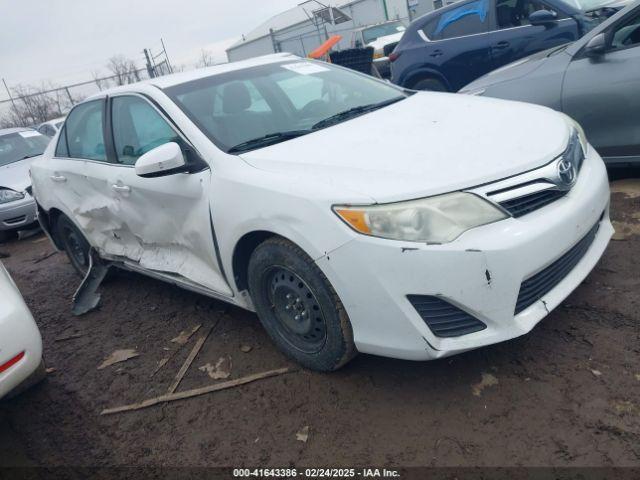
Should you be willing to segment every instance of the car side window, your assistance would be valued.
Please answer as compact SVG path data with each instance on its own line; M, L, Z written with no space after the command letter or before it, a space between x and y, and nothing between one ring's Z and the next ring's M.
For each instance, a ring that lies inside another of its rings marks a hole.
M56 146L55 155L56 157L65 158L69 157L69 153L67 145L66 131L66 127L63 127L61 132L58 138L58 142Z
M488 0L475 0L443 13L438 17L429 21L422 30L430 40L441 40L466 36L486 32L488 29Z
M140 156L154 148L170 142L179 142L180 138L176 132L148 101L136 96L121 96L112 99L112 124L115 147L118 163L126 165L134 165Z
M87 159L99 161L107 161L103 130L104 104L104 100L95 100L80 105L74 108L68 118L65 126L66 152L68 157L82 159Z
M530 25L528 18L534 11L545 10L550 11L556 14L556 19L560 20L568 17L561 12L538 0L498 0L496 4L496 23L498 29L511 28Z
M640 13L638 13L628 21L617 27L613 33L611 45L611 49L620 49L640 45Z

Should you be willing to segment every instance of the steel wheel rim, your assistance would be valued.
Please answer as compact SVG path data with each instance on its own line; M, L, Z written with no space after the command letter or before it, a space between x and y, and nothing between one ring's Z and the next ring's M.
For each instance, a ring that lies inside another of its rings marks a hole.
M88 260L83 247L83 243L78 234L74 231L66 227L65 232L65 242L71 259L77 267L83 271L86 271L88 267Z
M314 292L300 276L286 267L280 266L275 266L268 269L263 277L271 310L276 319L276 328L281 337L287 341L293 347L305 353L316 353L321 350L326 341L327 334L326 319Z

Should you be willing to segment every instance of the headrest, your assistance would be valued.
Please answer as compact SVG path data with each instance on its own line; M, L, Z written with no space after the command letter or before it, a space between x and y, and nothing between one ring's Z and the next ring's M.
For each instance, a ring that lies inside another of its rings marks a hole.
M243 82L234 82L225 86L223 92L223 110L225 114L235 114L240 113L250 108L252 103L250 92Z

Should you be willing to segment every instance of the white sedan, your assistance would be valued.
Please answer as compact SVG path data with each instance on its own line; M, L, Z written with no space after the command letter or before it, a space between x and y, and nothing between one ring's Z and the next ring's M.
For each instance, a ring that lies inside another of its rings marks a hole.
M76 106L42 158L32 165L33 185L42 224L79 272L86 273L91 247L104 260L257 312L267 332L282 351L308 368L326 371L339 368L359 352L416 360L435 359L526 334L582 282L603 254L613 232L609 217L609 190L605 166L576 123L567 117L543 107L476 97L430 92L412 92L339 67L281 54L159 78L99 93Z
M45 377L44 365L42 361L42 342L40 333L32 316L15 284L1 262L0 265L0 319L0 399L10 394L16 394Z

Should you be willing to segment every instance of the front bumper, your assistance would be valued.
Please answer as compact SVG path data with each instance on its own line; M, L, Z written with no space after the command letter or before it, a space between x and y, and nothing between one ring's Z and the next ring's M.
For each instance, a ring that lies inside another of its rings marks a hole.
M37 213L35 200L30 196L27 193L24 199L4 204L0 204L0 231L7 230L17 230L29 226L37 221Z
M337 292L349 315L353 327L356 346L360 352L413 360L428 360L447 356L514 338L527 333L578 286L594 267L604 252L613 233L609 217L609 188L605 166L594 149L590 148L576 184L566 196L541 209L519 218L512 218L468 231L455 241L445 245L429 245L360 236L317 261ZM442 298L487 324L484 330L454 338L436 337L409 301L406 295L427 295ZM589 248L577 264L553 289L532 305L515 316L514 310L522 282L552 264L581 240L600 221L599 229Z

